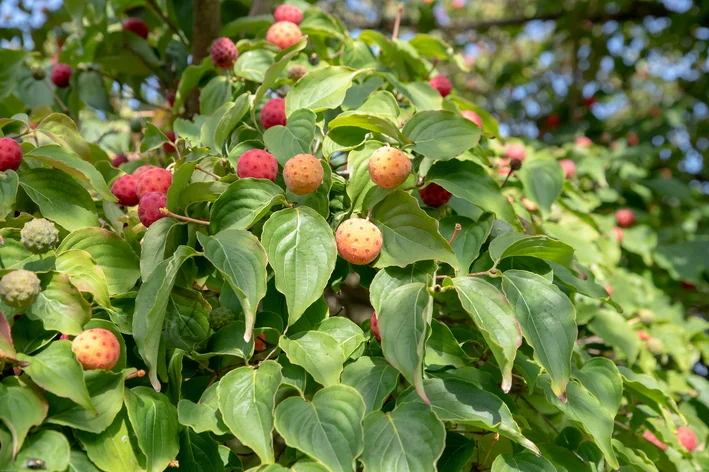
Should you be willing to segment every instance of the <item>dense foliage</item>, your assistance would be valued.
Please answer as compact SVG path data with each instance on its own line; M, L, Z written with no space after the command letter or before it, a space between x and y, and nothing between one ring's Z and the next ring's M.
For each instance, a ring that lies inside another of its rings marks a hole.
M706 298L706 242L698 236L707 213L706 197L657 166L649 144L626 138L604 147L581 135L550 143L502 138L496 118L455 90L443 71L470 72L461 54L439 37L420 33L404 41L370 29L352 37L341 20L302 1L268 15L224 20L222 35L199 64L187 64L194 32L174 5L68 2L55 19L62 32L58 43L51 23L35 35L35 51L0 50L0 381L0 470L103 471L175 470L410 471L691 471L709 467L709 381L692 370L709 359L708 324L692 302Z

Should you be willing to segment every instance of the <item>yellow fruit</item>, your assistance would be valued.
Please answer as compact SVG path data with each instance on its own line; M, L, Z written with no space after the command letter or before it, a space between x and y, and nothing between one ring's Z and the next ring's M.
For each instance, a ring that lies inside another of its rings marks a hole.
M404 183L411 172L412 168L411 161L406 154L396 148L385 146L374 151L369 160L369 171L371 179L375 184L383 188L388 189L394 188Z
M303 195L312 193L320 186L323 181L324 175L323 169L319 160L315 157L309 154L298 154L286 162L283 171L283 175L286 186L290 191L298 195Z
M105 329L99 328L94 328L81 332L72 342L72 350L76 355L79 362L85 370L93 370L95 369L108 370L112 369L118 361L120 354L120 345L115 335L111 332Z
M359 218L352 218L340 224L336 232L336 242L339 254L342 258L351 263L357 265L364 265L368 264L377 258L381 250L383 241L382 233L374 224L367 220Z

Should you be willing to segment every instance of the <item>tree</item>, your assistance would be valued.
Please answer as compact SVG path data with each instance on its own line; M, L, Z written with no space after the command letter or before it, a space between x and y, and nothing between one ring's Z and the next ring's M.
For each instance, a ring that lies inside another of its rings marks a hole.
M401 8L391 36L370 28L352 36L340 18L299 0L273 14L256 14L270 2L222 2L219 21L202 9L215 3L199 2L67 4L31 35L36 49L0 50L0 242L0 468L4 470L225 470L302 471L699 470L708 465L709 384L703 365L709 355L706 320L706 196L659 169L647 143L619 140L609 148L575 133L553 133L543 141L504 137L495 116L452 86L470 70L462 54L440 36L421 32L401 40Z

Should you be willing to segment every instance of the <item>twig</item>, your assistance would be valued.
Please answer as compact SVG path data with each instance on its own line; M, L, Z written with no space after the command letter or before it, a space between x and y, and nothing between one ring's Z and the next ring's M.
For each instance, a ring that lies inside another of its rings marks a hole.
M403 3L399 3L397 14L394 25L392 36L392 40L396 40L398 36L402 13L403 11L404 5Z
M449 245L453 246L452 245L456 239L459 233L462 229L462 228L461 224L457 223L456 224L454 230L454 232L449 241Z
M559 431L553 423L542 413L530 402L524 397L520 396L519 398L523 400L530 408L540 415L545 422L559 435Z
M144 376L145 376L146 373L145 370L140 369L142 370L139 370L126 376L125 380L127 380L135 378L140 378Z
M513 174L514 170L515 169L510 169L510 170L501 186L501 188L504 188L508 181L511 175Z
M64 112L68 115L70 115L70 110L56 93L54 89L49 82L45 76L44 82L57 102L59 103Z
M163 215L190 222L199 224L208 225L211 223L205 220L201 220L192 218L186 216L178 215L170 211L166 208L160 208L159 212Z
M495 436L494 436L489 449L482 463L483 464L485 464L486 463L493 448L495 444L499 439L500 435L499 433L495 433Z
M197 165L196 164L195 169L200 171L213 177L220 181L221 177L216 174L203 168L199 165Z
M162 11L157 4L155 0L147 0L147 2L156 12L163 20L169 27L178 36L185 46L189 46L188 42L182 35L180 31L176 26Z

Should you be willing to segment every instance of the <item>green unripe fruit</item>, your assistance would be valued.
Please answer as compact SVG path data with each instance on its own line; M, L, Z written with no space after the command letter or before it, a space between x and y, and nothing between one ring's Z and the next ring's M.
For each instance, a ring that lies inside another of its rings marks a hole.
M32 76L35 80L40 81L44 80L46 76L46 73L44 69L40 67L33 67L31 71Z
M12 307L20 309L25 309L30 307L35 301L41 290L40 282L37 276L33 272L22 269L8 273L0 279L0 298L2 298L3 302Z
M141 133L143 129L143 121L139 118L135 118L130 121L130 128L133 133Z
M643 324L648 325L654 322L656 318L655 314L651 311L647 309L641 309L638 313L638 317Z
M28 250L35 254L43 254L52 249L59 243L59 232L54 223L43 218L32 220L26 223L21 231L21 241Z
M211 328L215 331L217 331L227 325L235 319L234 313L229 309L225 307L217 307L212 310L209 315L209 323Z
M655 355L659 355L663 353L664 346L663 342L659 339L655 338L651 338L646 342L646 346L649 352Z

